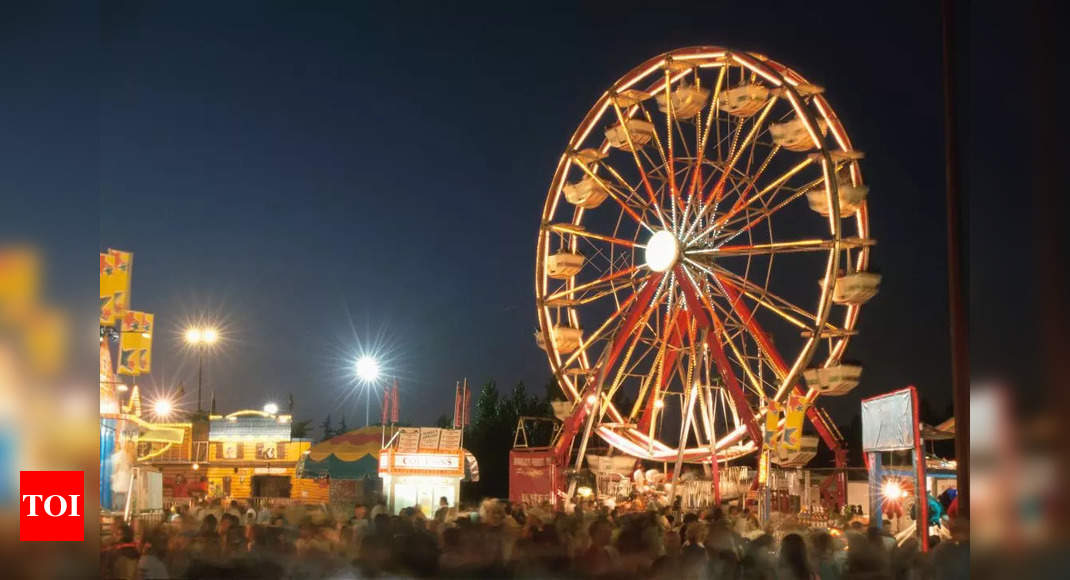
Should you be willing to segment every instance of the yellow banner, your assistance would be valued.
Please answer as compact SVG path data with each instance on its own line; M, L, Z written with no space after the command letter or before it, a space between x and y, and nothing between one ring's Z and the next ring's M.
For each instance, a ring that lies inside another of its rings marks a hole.
M139 374L149 374L151 371L151 357L154 328L154 315L150 313L141 313L142 317L142 334L141 353L138 361L139 365L138 368Z
M767 407L764 440L764 447L771 448L775 446L781 409L781 405L776 400L769 400Z
M132 265L132 253L109 249L107 253L99 253L100 298L101 304L100 325L113 326L122 319L123 312L128 309L130 301L130 285Z
M136 311L127 310L123 315L121 328L118 370L119 374L135 376L148 373L151 369L151 350L154 315Z
M807 406L804 397L795 395L790 395L785 410L785 418L784 431L782 441L783 449L790 451L796 451L800 450L802 432L805 418L805 413Z

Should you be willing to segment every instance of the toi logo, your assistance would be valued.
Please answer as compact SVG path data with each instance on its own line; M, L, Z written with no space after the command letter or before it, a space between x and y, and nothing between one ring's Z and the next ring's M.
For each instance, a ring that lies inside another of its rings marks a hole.
M84 541L84 473L80 471L20 471L20 513L19 536L20 541Z

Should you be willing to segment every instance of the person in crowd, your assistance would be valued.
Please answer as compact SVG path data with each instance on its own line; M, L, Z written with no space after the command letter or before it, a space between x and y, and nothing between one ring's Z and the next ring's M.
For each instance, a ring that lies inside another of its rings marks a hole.
M611 545L612 533L612 526L606 518L599 518L590 524L588 532L590 542L588 547L583 553L579 562L579 569L588 576L602 576L612 572L618 557L616 549Z
M843 562L837 559L832 537L827 531L822 530L812 533L810 538L812 553L812 567L821 580L838 580L842 577L843 569Z
M165 563L169 541L166 532L157 528L146 536L142 552L137 565L137 572L139 580L162 580L171 578Z
M102 576L109 578L135 580L140 556L137 544L134 540L134 529L129 525L122 522L116 522L111 530L114 541L104 552L102 559Z
M449 506L448 499L444 496L440 497L438 509L435 511L434 518L437 521L444 523L449 513Z
M780 547L777 570L777 577L786 580L810 580L817 577L811 569L804 540L799 534L792 533L787 535L782 539Z

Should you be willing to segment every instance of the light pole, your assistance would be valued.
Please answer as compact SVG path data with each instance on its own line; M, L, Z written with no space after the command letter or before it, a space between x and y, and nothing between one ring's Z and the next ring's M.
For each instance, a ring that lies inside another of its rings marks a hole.
M218 339L218 331L210 327L189 327L185 333L185 341L191 346L197 349L198 353L198 389L197 393L198 399L197 409L198 413L202 412L203 358L203 354L205 349L210 347L216 343Z
M366 408L365 427L370 426L370 393L375 384L378 380L380 375L380 366L379 362L375 357L368 355L363 355L355 362L355 370L358 380L366 386Z

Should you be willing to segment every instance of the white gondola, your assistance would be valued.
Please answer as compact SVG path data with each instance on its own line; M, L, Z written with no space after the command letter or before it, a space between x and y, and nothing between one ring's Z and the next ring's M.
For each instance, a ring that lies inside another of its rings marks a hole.
M631 143L636 148L640 148L650 141L654 133L655 128L653 124L644 120L635 118L626 120L627 128L619 123L612 126L605 131L605 136L612 147L627 151L633 150L628 141L630 135Z
M776 453L771 457L771 461L783 468L794 468L804 466L816 456L818 449L818 437L814 436L802 436L800 439L800 447L796 450L786 450L778 446Z
M769 91L766 87L755 84L747 84L721 92L718 98L718 103L720 110L737 117L749 117L756 113L762 108L769 98Z
M682 119L690 119L699 113L705 106L709 94L709 90L687 85L682 85L671 91L672 110L673 116ZM665 91L658 91L655 96L659 109L664 113L668 113Z
M869 189L866 185L855 186L848 180L839 180L837 187L837 195L839 202L839 215L843 218L849 217L855 213L866 199ZM807 192L807 199L811 209L823 216L828 216L830 212L826 187Z
M791 120L781 123L773 123L769 125L769 132L774 142L784 148L793 151L801 152L817 148L819 144L814 142L803 121L797 117ZM828 125L822 118L818 123L819 133L823 136L827 135Z
M621 107L630 107L650 98L651 94L647 92L636 89L629 89L616 94L615 97L616 104Z
M806 384L826 396L837 396L847 394L859 384L863 366L855 364L840 364L835 366L806 369L803 374Z
M855 272L837 277L833 293L833 302L840 304L863 304L876 295L878 291L882 275L869 272Z
M551 330L551 340L556 351L562 354L571 353L579 347L581 341L582 329L565 326L554 326Z
M573 405L573 403L569 401L559 400L555 400L550 402L555 417L559 420L563 421L570 416Z
M575 160L585 165L590 165L604 159L607 155L599 150L592 148L588 148L576 151L571 155Z
M596 179L587 174L585 177L578 182L573 184L566 184L563 189L566 200L570 203L585 209L592 209L596 208L608 197L609 193L607 189Z
M556 279L567 279L576 275L583 267L585 261L584 256L578 253L566 252L558 252L547 257L546 270L548 277Z

